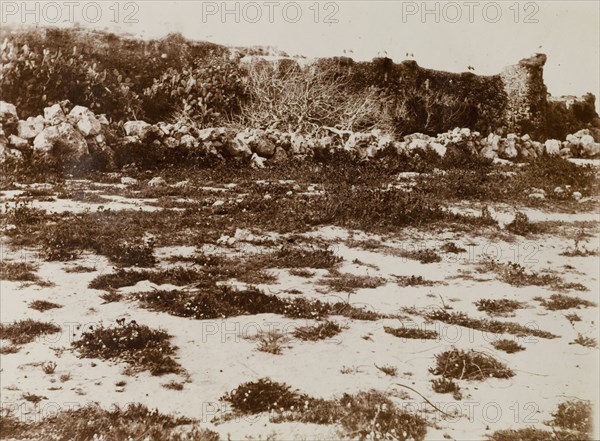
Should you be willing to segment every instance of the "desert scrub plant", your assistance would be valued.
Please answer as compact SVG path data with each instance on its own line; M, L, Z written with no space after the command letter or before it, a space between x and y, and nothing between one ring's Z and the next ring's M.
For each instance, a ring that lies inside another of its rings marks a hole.
M490 435L485 436L487 441L544 441L548 440L565 441L594 441L589 434L576 433L562 430L546 430L529 427L531 428L517 429L506 429L496 431Z
M87 273L96 271L96 267L81 265L74 265L76 266L66 268L63 270L67 273Z
M38 276L35 273L38 267L30 263L22 262L11 262L3 260L0 263L0 279L8 281L24 281L35 282L39 280Z
M579 297L560 294L552 294L549 299L542 298L537 296L534 300L538 300L542 306L549 310L555 311L558 310L563 310L575 308L579 308L581 306L587 307L591 307L596 306L596 304L588 300Z
M147 370L153 375L157 376L170 373L179 373L183 370L173 358L177 348L169 343L170 335L164 331L152 329L144 325L139 325L133 321L129 323L110 328L100 327L84 332L79 340L73 342L72 346L79 351L80 356L84 358L98 358L104 360L111 360L124 361L130 365L130 374Z
M500 430L495 432L487 438L490 441L540 441L544 440L571 441L593 441L593 427L594 419L592 402L583 400L570 400L559 404L556 411L552 413L553 419L544 423L552 428L552 431L533 428Z
M403 287L416 286L435 286L436 282L425 279L421 276L410 275L412 276L394 276L399 287Z
M0 353L1 355L14 354L19 352L20 348L19 346L13 345L12 344L8 345L0 344Z
M441 250L442 252L446 253L457 254L466 253L467 251L466 249L458 246L453 242L449 242L442 245Z
M316 341L331 338L342 332L343 327L337 323L332 321L325 321L325 322L310 326L299 327L294 330L293 335L296 338L307 341Z
M25 320L17 321L10 324L6 324L0 323L0 339L8 340L17 345L27 344L33 342L38 337L45 335L57 333L61 331L61 328L55 324L27 319Z
M177 316L198 319L224 318L241 315L271 313L284 315L291 318L300 318L320 320L331 315L339 315L359 320L378 320L382 315L372 311L355 307L345 302L329 303L301 298L288 299L266 294L255 288L250 288L238 291L226 286L218 286L213 283L208 282L189 291L178 290L168 291L156 291L132 294L133 298L137 299L144 308L168 313Z
M579 433L590 434L593 432L594 423L593 406L590 401L582 400L570 400L559 404L556 411L552 414L553 418L548 424L553 427L558 427L565 430L571 430Z
M433 330L428 330L416 328L409 327L395 328L385 326L383 330L387 333L400 338L413 339L429 340L430 339L438 339L439 335L437 331Z
M442 260L441 256L433 249L426 248L424 249L411 250L409 249L405 250L401 250L399 254L403 257L418 261L423 264L441 262Z
M488 258L478 263L478 271L484 273L496 273L502 281L513 286L548 286L557 290L564 290L571 289L581 291L587 291L586 287L580 284L574 283L565 283L558 275L552 274L541 274L534 272L527 272L525 267L517 263L507 262L509 263L501 263L494 259Z
M103 304L118 302L122 300L124 296L124 295L115 291L111 289L107 292L100 295L99 297L103 300Z
M256 381L244 383L232 391L225 394L220 400L230 402L233 410L241 414L248 415L256 414L273 410L288 410L304 406L309 397L296 391L291 390L291 387L285 384L272 381L268 378L262 378Z
M569 343L570 344L576 344L580 345L584 347L592 348L596 348L598 347L598 343L596 339L591 337L586 337L581 334L578 334L578 336L574 341Z
M578 314L574 313L567 313L569 314L564 314L564 316L571 324L572 326L575 322L579 322L583 320L581 318Z
M398 371L396 367L388 365L379 366L375 364L375 367L380 371L386 375L389 376L393 377L397 376Z
M108 274L103 274L96 277L90 282L89 288L100 290L106 290L117 289L128 286L132 286L141 281L147 280L158 285L162 284L187 285L201 278L202 273L195 268L177 267L168 268L155 271L151 270L131 270L119 268L114 273Z
M51 302L43 300L36 300L29 303L29 308L42 312L53 309L62 308L62 305L61 305Z
M386 283L386 279L382 277L363 275L356 275L348 273L340 273L336 271L332 271L330 274L320 280L319 283L327 287L336 292L342 292L353 293L360 289L374 289L383 285Z
M184 388L184 384L173 380L167 383L163 384L162 383L162 387L169 390L182 391Z
M287 345L288 340L286 336L279 331L276 330L274 331L263 332L253 337L255 339L258 341L257 350L261 352L269 353L274 355L278 355L282 354L283 350Z
M483 311L491 315L504 315L512 313L516 310L524 307L523 303L518 301L507 299L482 299L474 303L479 311Z
M355 395L343 394L340 398L328 400L314 398L298 391L285 384L274 382L267 378L262 378L256 381L245 383L223 396L220 400L229 402L236 415L251 415L270 411L274 422L289 421L318 424L338 424L342 426L341 438L357 439L363 441L369 439L380 440L389 439L422 441L428 429L425 420L420 417L398 409L388 397L378 391L359 392Z
M57 365L57 363L53 361L45 361L42 365L42 369L45 374L52 374L55 372Z
M533 223L531 223L527 215L521 212L517 212L513 221L506 225L505 229L510 232L521 236L525 236L529 234L534 234L539 231L538 227Z
M495 349L503 351L510 354L518 352L525 350L525 348L513 340L501 339L502 340L497 340L492 343L492 345Z
M435 310L424 314L429 320L437 320L451 325L460 326L486 332L500 334L505 333L521 337L532 336L549 339L557 338L557 336L549 332L538 329L533 326L525 326L517 323L485 319L474 319L461 312L450 312L442 310Z
M2 438L28 439L34 441L42 441L50 439L93 441L101 439L112 440L145 439L152 441L218 441L219 437L216 433L199 427L196 421L183 417L178 417L160 413L156 410L151 410L140 404L132 404L122 408L114 406L111 410L106 410L94 403L86 406L59 412L40 421L25 422L15 416L3 413L1 417L1 434Z
M460 386L455 382L449 379L445 378L441 378L439 379L434 379L431 381L432 385L432 389L437 393L443 394L447 394L451 393L455 400L462 400L462 394L460 391Z
M263 265L281 268L300 269L306 268L321 269L331 269L337 266L343 259L335 255L334 251L328 248L319 247L305 248L287 246L283 246L281 249L271 255L263 256L266 261Z
M25 400L34 404L37 404L44 400L45 400L49 399L45 396L34 394L27 392L22 394L22 398Z
M293 268L289 270L289 274L293 276L306 278L310 278L314 276L315 274L314 272L307 269L299 268Z
M490 355L485 353L472 350L467 351L456 349L452 349L436 355L436 366L429 371L434 375L440 375L446 378L455 379L477 380L482 381L491 377L503 379L510 378L515 375L513 371L505 365Z

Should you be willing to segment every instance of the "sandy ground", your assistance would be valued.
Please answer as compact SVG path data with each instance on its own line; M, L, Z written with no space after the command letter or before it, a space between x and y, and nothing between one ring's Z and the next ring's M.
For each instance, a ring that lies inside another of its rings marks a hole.
M39 263L38 276L55 284L44 288L30 283L1 281L0 320L4 323L27 318L55 322L63 331L23 346L19 353L2 356L0 377L2 406L18 407L26 418L40 418L61 410L95 401L104 407L139 402L164 412L194 417L226 439L336 439L335 427L290 423L272 423L267 414L215 424L211 420L228 409L218 398L244 382L268 376L316 397L328 398L371 388L392 393L397 404L426 418L430 423L426 439L474 440L501 429L535 426L542 428L560 402L575 398L598 402L599 350L570 343L580 334L595 338L598 332L598 307L564 311L546 311L533 297L548 297L554 292L548 287L514 287L500 281L492 274L477 274L475 265L485 256L493 256L504 262L518 262L533 272L556 271L565 281L584 284L589 292L566 292L600 303L599 257L566 257L559 255L573 244L563 237L541 236L531 240L510 242L460 233L427 233L407 229L401 241L386 241L387 246L398 249L419 246L434 247L451 240L469 251L460 255L444 254L442 262L424 264L379 250L371 251L346 245L349 238L380 238L328 226L307 235L327 240L345 261L339 271L385 277L388 283L376 289L362 289L349 296L351 302L405 318L370 322L334 317L348 328L334 338L314 343L292 340L281 356L256 351L256 342L243 337L277 328L285 333L312 322L269 314L235 317L224 320L192 320L144 310L133 301L103 303L99 291L88 288L90 280L115 268L104 258L89 254L71 263L43 262L33 250L13 250L2 241L2 259ZM154 377L147 372L131 376L123 375L124 364L79 358L70 349L70 343L92 324L112 325L120 317L169 331L178 350L178 361L189 374ZM403 307L436 308L446 304L473 317L488 317L472 303L481 299L516 299L529 305L507 318L496 318L534 326L561 336L555 339L523 338L487 334L462 327L423 322L422 317L403 313ZM435 355L451 347L480 350L495 356L517 373L509 380L459 381L464 396L461 402L433 391L430 384ZM33 202L33 206L55 212L97 210L99 205L112 209L157 210L152 201L110 196L109 204L92 204L60 199L54 202ZM327 271L317 270L311 280L290 275L286 269L275 269L279 282L261 287L267 292L286 296L286 290L295 289L310 298L330 298L316 282ZM402 340L384 332L384 326L406 326L439 330L439 340ZM599 221L597 213L567 214L527 210L531 220ZM398 287L393 276L414 275L441 282L435 286ZM494 349L490 343L500 338L516 339L526 350L511 355ZM40 313L27 307L31 301L44 299L64 306ZM156 249L156 256L193 255L194 247ZM147 281L119 290L124 293L172 286L156 286ZM501 206L493 208L503 223L510 222L513 211ZM47 397L37 406L22 399L25 392ZM64 270L79 264L96 268L90 273L69 273ZM399 369L396 377L386 376L374 366L390 365ZM419 395L401 385L409 386L427 397L439 409L454 416L449 418L429 405ZM58 364L54 374L44 374L40 363L52 360ZM185 383L183 391L169 390L161 386L171 380ZM564 314L576 312L582 320L571 324ZM3 202L19 195L19 191L4 191ZM589 248L598 248L598 236L588 241ZM455 207L464 212L471 208Z

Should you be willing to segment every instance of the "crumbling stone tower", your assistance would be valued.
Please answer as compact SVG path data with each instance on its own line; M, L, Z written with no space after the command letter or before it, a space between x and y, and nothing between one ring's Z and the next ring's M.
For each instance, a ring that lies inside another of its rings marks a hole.
M500 74L507 97L507 103L505 111L505 126L508 131L523 134L529 134L535 138L544 135L546 127L547 109L547 90L543 78L543 68L547 59L546 54L538 54L532 57L520 60L518 64L506 67Z

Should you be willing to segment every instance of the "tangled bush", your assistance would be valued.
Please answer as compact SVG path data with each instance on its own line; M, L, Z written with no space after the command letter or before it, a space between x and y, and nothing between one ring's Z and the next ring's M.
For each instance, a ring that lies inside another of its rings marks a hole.
M73 347L77 349L83 358L99 358L105 360L121 360L130 364L132 373L147 370L153 375L159 376L164 374L181 372L181 368L172 357L175 353L177 348L171 345L169 341L170 337L165 331L152 329L144 325L139 325L133 321L128 324L122 323L118 326L110 328L100 327L84 332L81 339L72 343Z

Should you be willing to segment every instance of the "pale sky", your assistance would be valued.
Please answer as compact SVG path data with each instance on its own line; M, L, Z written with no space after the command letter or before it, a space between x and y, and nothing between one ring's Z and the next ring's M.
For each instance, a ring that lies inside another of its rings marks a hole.
M309 57L320 56L347 55L359 61L385 55L397 62L402 61L408 52L423 67L459 72L473 66L478 74L496 74L504 67L536 52L544 52L549 56L545 69L545 81L552 95L593 93L600 96L600 2L596 0L585 1L539 1L535 2L495 1L419 2L405 1L296 1L247 1L233 2L211 1L152 1L120 2L117 9L114 2L73 2L76 6L68 6L66 2L30 2L29 6L34 12L22 16L21 2L2 1L2 23L51 25L69 26L76 22L83 26L129 33L144 38L157 38L172 32L179 32L189 39L205 40L228 45L272 45L293 54L302 54ZM38 3L40 9L36 13L32 3Z

